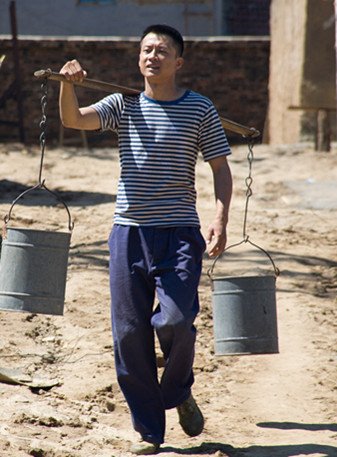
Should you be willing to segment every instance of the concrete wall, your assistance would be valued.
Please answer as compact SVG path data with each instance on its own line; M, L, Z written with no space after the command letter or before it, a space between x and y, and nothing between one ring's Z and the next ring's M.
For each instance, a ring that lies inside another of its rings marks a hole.
M336 72L335 53L334 0L307 0L306 10L307 24L304 45L303 73L301 92L301 104L307 106L336 108L336 95L335 78Z
M184 86L200 92L212 99L221 115L237 122L263 130L268 102L269 52L270 43L268 38L262 39L251 38L241 39L187 40L184 67L180 75L181 82ZM142 89L143 82L138 70L138 40L98 39L36 39L19 40L22 72L26 134L28 142L37 142L39 134L40 106L40 82L33 77L34 71L48 67L57 72L66 60L77 58L88 71L88 77L123 85ZM60 125L58 115L58 83L49 82L48 118L48 140L57 141ZM1 94L14 78L13 61L11 54L11 41L7 39L0 40L0 55L6 53L7 57L1 69ZM81 105L88 104L107 94L83 89L77 89ZM16 103L10 99L0 113L0 119L16 120ZM0 123L0 141L18 139L17 128L5 126ZM104 136L90 133L89 140L96 143L104 140ZM240 140L239 135L228 132L229 138L236 142ZM67 131L66 135L79 138L78 132Z
M306 108L336 107L335 62L334 13L333 0L273 0L271 10L271 46L269 92L269 120L268 139L273 144L292 143L307 139L313 140L315 132L315 110ZM331 124L335 138L336 112L330 111ZM299 109L290 109L291 105Z
M254 36L269 35L269 26L270 8L271 0L223 0L222 4L223 24L222 33L225 35L250 35Z
M19 34L24 35L64 36L119 36L124 37L139 36L144 28L151 23L167 23L179 29L184 36L219 36L223 35L230 36L246 35L264 36L269 34L269 8L271 0L120 0L112 0L108 2L89 2L85 4L77 0L16 0L16 5ZM8 7L11 0L0 0L0 34L10 34L10 25Z
M167 23L179 29L182 34L202 36L209 35L221 35L221 12L222 0L156 1L130 0L117 0L109 2L81 4L78 0L16 0L16 5L18 28L19 33L23 35L66 36L119 36L124 37L139 36L150 23ZM0 0L0 34L10 34L10 25L8 13L8 6L11 0Z

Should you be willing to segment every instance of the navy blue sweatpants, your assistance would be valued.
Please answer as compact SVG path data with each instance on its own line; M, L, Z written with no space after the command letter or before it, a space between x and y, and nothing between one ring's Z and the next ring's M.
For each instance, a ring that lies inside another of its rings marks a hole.
M116 367L118 381L130 409L135 430L140 433L145 441L163 444L165 431L165 409L176 407L189 397L194 379L192 371L196 331L193 323L199 310L199 306L197 290L200 278L202 257L205 247L205 242L198 227L183 227L163 228L114 225L109 239L110 261L111 313ZM163 374L159 381L157 374L155 347L155 332L166 362ZM153 305L159 301L158 307Z

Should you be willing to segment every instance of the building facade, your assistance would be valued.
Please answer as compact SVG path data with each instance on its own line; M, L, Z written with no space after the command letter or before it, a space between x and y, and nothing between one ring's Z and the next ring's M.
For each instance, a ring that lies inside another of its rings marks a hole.
M166 23L175 27L185 36L208 36L269 35L269 13L271 0L56 0L16 0L17 22L19 34L25 36L31 35L44 36L118 36L122 37L139 36L144 28L152 23ZM9 4L11 0L1 0L0 5L0 34L10 34Z

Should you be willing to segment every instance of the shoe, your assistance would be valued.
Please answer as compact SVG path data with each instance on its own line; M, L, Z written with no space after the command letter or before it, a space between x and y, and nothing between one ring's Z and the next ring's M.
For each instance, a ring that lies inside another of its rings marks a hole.
M158 453L160 446L160 444L156 443L152 443L144 441L140 441L140 442L132 444L130 448L130 452L136 455L149 455Z
M202 433L204 426L204 419L202 413L194 399L191 394L190 397L177 407L179 418L179 422L182 428L186 434L192 437L196 436Z

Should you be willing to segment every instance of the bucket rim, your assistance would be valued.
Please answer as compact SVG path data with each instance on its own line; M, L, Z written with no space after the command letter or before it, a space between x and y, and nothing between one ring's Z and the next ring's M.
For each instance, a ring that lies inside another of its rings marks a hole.
M267 274L269 275L252 275L232 276L214 276L210 279L213 281L222 280L228 280L243 279L247 279L266 278L272 278L276 280L276 276L272 274Z
M60 231L50 230L34 229L25 227L13 227L7 226L6 229L6 231L15 231L26 232L49 233L54 233L67 235L71 235L71 232L64 231L64 230Z

